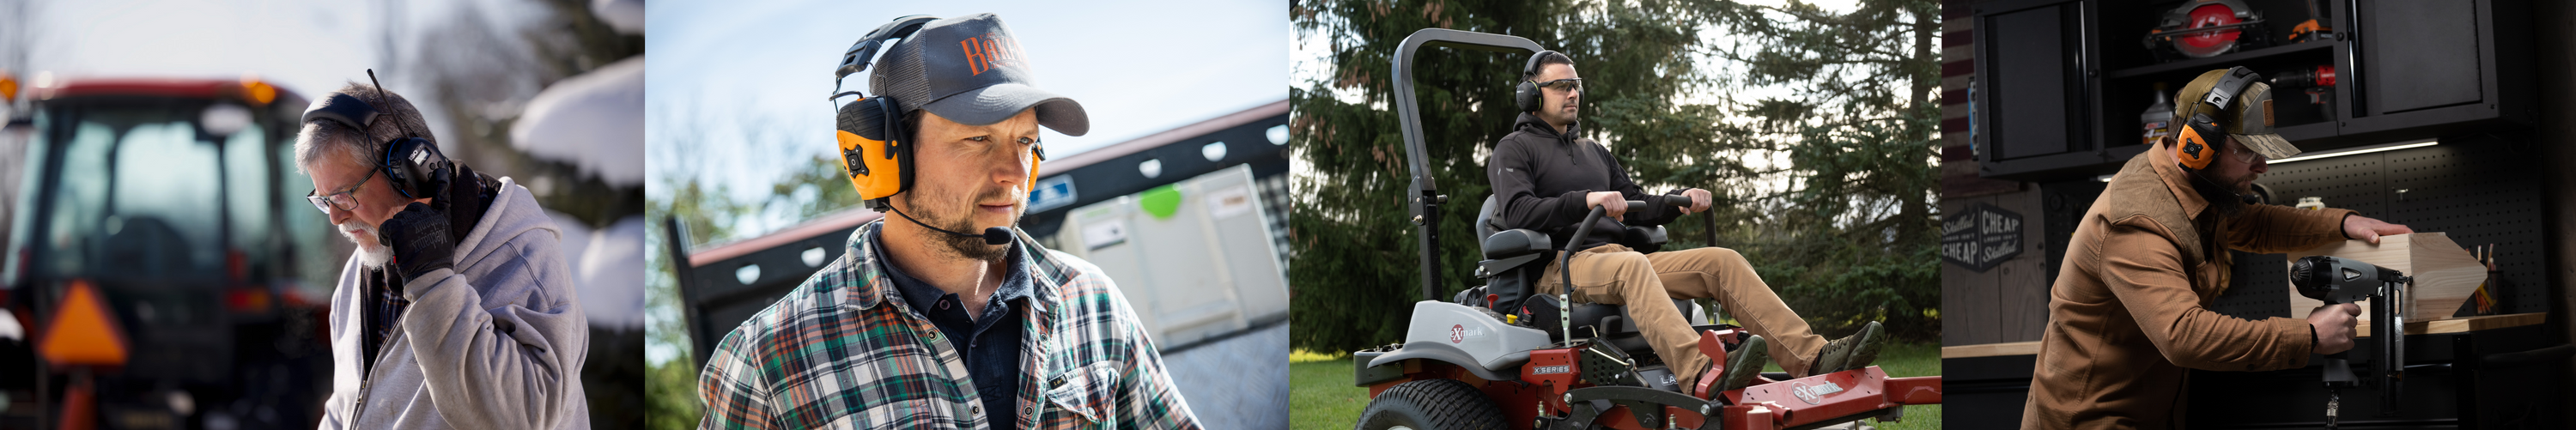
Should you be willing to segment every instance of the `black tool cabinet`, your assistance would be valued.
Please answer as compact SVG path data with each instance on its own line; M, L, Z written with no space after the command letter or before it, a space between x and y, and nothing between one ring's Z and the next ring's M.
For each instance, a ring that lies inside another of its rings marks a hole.
M2309 152L2368 145L2524 128L2535 117L2531 22L2525 0L2316 0L2327 17L2318 21L2337 31L2338 39L2288 44L2290 29L2308 16L2305 0L2244 0L2250 8L2263 13L2271 45L2204 58L2166 62L2142 43L2159 18L2181 1L2011 0L1972 4L1975 70L1972 141L1979 174L1986 178L2036 182L2106 174L2146 148L2139 117L2154 103L2155 83L2166 83L2168 96L2205 71L2241 65L2265 73L2330 65L2338 72L2326 106L2308 105L2308 95L2296 89L2274 91L2279 133Z

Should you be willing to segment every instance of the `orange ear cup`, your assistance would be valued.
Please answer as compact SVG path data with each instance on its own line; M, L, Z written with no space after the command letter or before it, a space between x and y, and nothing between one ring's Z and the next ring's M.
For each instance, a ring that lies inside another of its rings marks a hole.
M1025 190L1032 194L1035 192L1035 187L1036 179L1040 173L1040 167L1043 160L1042 156L1037 154L1042 154L1042 147L1033 146L1032 151L1032 155L1028 169L1028 177L1024 184Z
M2215 147L2209 144L2207 138L2201 135L2200 130L2208 127L2197 124L2186 124L2177 136L2174 147L2174 154L2181 166L2194 170L2205 169L2215 160Z
M845 152L857 149L863 155L859 157L868 173L851 175L851 181L863 201L888 197L902 190L901 178L902 174L899 161L883 154L886 142L868 139L846 131L836 131L839 147ZM848 159L843 158L844 170L849 171Z

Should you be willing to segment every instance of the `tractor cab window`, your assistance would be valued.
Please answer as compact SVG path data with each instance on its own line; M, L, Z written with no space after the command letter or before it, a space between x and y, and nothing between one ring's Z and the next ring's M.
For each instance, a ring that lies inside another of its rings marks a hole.
M223 246L219 239L224 178L217 172L219 157L214 144L199 139L195 125L161 109L89 109L81 112L63 146L62 166L56 179L51 229L45 235L49 267L55 275L88 276L107 278L203 278L218 272L223 262Z

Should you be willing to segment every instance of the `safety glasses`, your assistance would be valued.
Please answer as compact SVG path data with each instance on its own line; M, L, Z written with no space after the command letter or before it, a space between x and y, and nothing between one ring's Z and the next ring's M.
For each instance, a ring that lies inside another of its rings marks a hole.
M1546 89L1562 91L1580 91L1582 86L1582 78L1569 78L1536 83L1536 86Z
M2258 152L2247 150L2242 147L2246 146L2239 141L2227 146L2227 149L2233 158L2237 160L2241 164L2250 164L2261 156Z

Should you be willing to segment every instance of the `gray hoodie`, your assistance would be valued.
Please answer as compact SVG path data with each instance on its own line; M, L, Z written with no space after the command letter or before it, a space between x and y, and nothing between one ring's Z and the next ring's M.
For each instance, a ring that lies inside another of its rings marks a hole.
M412 302L400 317L401 330L387 338L371 374L362 375L361 338L365 292L362 266L354 254L346 266L332 297L330 330L334 362L332 395L326 400L321 429L588 429L588 409L579 376L587 351L587 322L577 304L572 278L558 243L561 234L532 198L528 190L503 177L499 192L480 220L458 244L454 270L434 270L405 284L405 295Z

